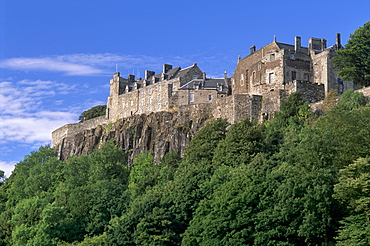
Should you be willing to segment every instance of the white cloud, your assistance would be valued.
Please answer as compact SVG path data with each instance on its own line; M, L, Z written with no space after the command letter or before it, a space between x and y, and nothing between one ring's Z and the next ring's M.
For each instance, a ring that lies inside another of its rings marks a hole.
M72 123L76 121L80 112L82 112L82 106L67 106L62 110L60 109L63 104L63 100L53 100L58 98L58 94L78 93L78 85L70 85L53 81L33 80L22 80L17 82L9 81L0 82L0 170L6 171L8 177L16 162L14 160L20 157L12 157L12 153L16 152L17 148L26 149L36 149L42 145L51 144L51 132L59 127L68 123ZM84 101L80 104L84 105Z
M43 109L43 104L45 99L53 96L63 90L64 93L68 89L73 90L74 86L69 87L62 83L58 83L50 81L43 81L39 80L33 81L24 80L16 82L0 82L0 135L1 143L14 141L18 142L29 143L39 142L42 144L50 142L50 135L53 130L62 125L73 122L78 118L77 111L70 111L50 110Z
M4 171L5 172L5 176L8 177L9 177L11 173L14 169L16 162L6 162L0 161L0 170Z
M88 54L84 54L69 54L56 56L32 57L28 57L11 58L0 61L0 68L4 68L9 69L25 71L44 71L61 72L67 75L89 76L109 73L115 70L117 64L119 70L136 69L143 70L147 69L151 70L160 68L163 63L173 63L174 66L181 66L181 64L185 66L190 65L194 62L186 58L177 56L165 58L163 57L157 57L141 55L123 55L108 53Z
M4 60L0 62L0 67L10 69L20 70L27 71L46 71L63 72L69 75L91 75L98 74L103 72L102 70L87 65L74 63L70 62L58 61L58 59L54 59L50 57L44 58L12 58Z

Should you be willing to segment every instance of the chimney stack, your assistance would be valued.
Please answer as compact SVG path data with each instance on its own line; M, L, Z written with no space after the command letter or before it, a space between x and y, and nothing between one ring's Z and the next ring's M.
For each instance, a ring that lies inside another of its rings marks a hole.
M340 33L336 33L336 43L337 49L340 49L342 47L341 44L341 34Z
M167 73L168 71L172 69L172 65L166 64L164 64L163 67L163 73Z
M256 46L254 45L250 47L250 54L254 54L256 50Z
M129 74L128 77L128 82L134 82L135 80L135 75Z
M145 80L151 79L149 78L151 77L156 73L153 71L145 70Z
M299 49L300 51L301 45L301 37L297 36L295 36L295 46L294 46L296 53Z
M120 72L115 72L114 74L114 78L120 77Z

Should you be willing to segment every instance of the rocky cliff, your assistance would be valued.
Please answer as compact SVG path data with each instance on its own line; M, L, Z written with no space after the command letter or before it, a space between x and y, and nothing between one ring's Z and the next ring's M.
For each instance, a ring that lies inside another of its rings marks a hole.
M151 151L157 161L170 151L174 151L181 155L183 154L190 141L212 116L207 108L194 108L193 110L187 111L162 112L152 113L148 115L136 115L113 122L99 125L95 128L82 130L72 136L68 136L62 139L54 146L58 151L58 155L61 160L65 160L72 156L77 156L89 154L96 148L110 139L114 139L116 145L124 150L128 153L130 158L129 162L141 152L146 151Z

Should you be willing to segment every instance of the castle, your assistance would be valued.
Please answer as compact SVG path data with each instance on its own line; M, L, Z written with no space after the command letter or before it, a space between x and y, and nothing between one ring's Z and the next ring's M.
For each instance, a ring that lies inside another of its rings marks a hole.
M145 114L162 111L178 111L184 112L192 110L206 109L215 118L223 118L232 123L245 118L261 120L273 118L275 112L279 110L281 101L293 92L300 91L307 102L312 103L323 100L325 96L330 90L335 89L341 93L356 86L350 81L343 81L338 77L331 61L336 54L336 50L341 49L340 34L336 34L336 43L328 48L325 39L309 38L308 47L301 46L301 38L296 35L293 45L277 42L275 36L273 42L257 50L255 46L250 47L250 54L242 59L239 57L233 76L229 79L225 71L224 78L207 78L206 73L201 70L195 62L191 67L183 68L178 67L174 68L168 64L164 64L162 72L157 74L146 69L144 78L137 78L133 75L128 75L128 78L122 78L117 71L110 81L110 94L107 101L107 111L105 116L85 122L67 125L56 130L52 134L53 141L51 146L56 147L62 139L81 130L95 127L99 124L111 122L134 115Z

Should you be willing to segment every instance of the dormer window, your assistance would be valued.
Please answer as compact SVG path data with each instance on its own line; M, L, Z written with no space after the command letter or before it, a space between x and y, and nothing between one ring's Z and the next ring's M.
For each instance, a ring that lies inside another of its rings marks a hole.
M192 75L192 80L194 80L198 79L198 75Z

